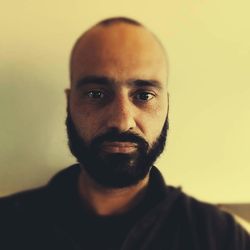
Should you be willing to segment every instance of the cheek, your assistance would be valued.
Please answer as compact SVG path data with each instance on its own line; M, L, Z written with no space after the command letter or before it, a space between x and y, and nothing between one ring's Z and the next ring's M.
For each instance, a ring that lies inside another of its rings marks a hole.
M167 115L167 108L163 107L159 105L159 106L154 108L151 112L144 115L138 116L140 117L140 121L139 123L141 127L141 129L145 135L145 136L150 144L153 144L160 134L164 125Z
M82 138L88 143L91 141L95 134L96 129L98 121L98 117L97 114L94 113L87 109L77 105L72 105L70 109L71 116L77 130L77 131Z

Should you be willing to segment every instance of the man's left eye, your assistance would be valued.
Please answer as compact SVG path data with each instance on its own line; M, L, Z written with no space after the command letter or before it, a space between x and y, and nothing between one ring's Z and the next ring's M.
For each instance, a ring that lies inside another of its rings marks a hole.
M155 95L151 93L147 92L140 92L142 93L137 93L135 97L136 97L137 100L144 101L148 101L155 97Z
M89 91L87 94L89 98L98 99L102 99L104 97L104 93L101 91Z

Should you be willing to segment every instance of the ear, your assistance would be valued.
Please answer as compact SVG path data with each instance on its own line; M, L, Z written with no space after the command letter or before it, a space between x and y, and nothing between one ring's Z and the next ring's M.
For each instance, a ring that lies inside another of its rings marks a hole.
M167 93L168 105L167 103L168 106L167 115L169 115L169 103L170 95L168 91Z
M65 93L67 102L69 102L70 95L71 89L65 89L64 92Z
M72 89L65 89L64 91L66 98L67 108L68 110L70 97L71 90Z

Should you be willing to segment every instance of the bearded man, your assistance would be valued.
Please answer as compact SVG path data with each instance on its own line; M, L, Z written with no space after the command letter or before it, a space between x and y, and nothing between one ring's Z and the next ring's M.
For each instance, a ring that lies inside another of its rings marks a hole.
M81 249L92 250L150 250L250 250L250 237L234 220L231 215L220 211L214 206L201 202L184 194L181 190L166 185L161 174L153 164L164 149L168 130L168 121L169 99L167 82L168 76L168 66L166 54L159 40L139 22L128 18L111 18L100 22L88 30L78 39L73 48L70 63L70 88L65 91L67 99L67 116L66 123L70 149L78 163L58 173L45 187L13 195L0 200L1 221L0 249L44 249L77 250Z

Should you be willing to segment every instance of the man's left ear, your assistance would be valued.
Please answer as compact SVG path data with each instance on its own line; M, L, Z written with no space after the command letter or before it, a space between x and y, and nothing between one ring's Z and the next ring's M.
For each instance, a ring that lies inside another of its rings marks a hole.
M167 93L168 105L167 116L169 113L169 100L170 96L168 91Z
M68 112L69 109L69 103L70 97L71 89L65 89L64 92L65 92L66 100L66 108Z

